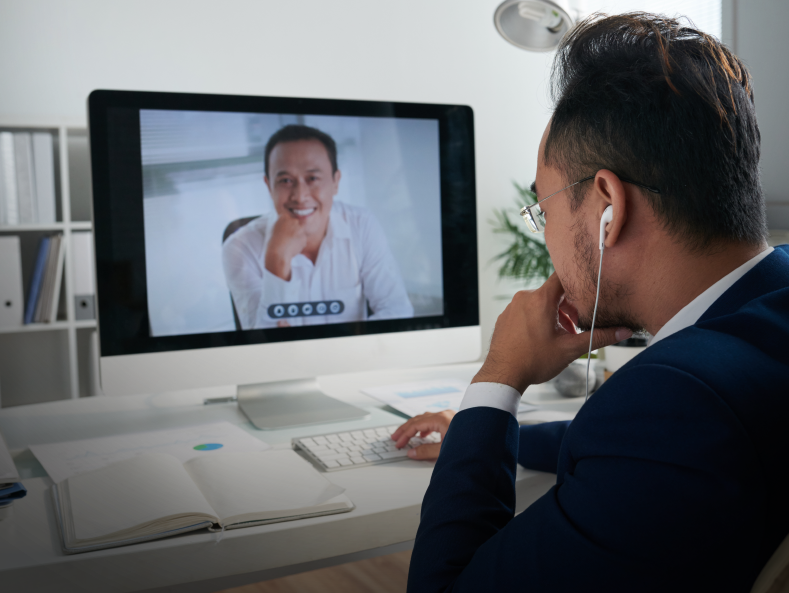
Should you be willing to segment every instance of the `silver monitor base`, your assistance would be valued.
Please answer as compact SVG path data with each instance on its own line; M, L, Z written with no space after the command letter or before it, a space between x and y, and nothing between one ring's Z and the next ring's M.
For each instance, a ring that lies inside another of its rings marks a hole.
M369 412L325 395L320 389L316 380L298 380L246 385L239 385L237 389L237 400L240 408L257 429L272 430L304 425L317 424L363 419L369 416Z

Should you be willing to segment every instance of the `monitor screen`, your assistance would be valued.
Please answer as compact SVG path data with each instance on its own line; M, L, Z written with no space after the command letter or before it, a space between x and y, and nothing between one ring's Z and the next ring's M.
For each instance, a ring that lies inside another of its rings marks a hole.
M89 100L101 355L110 356L478 325L476 222L472 112L465 106L112 91L94 91Z
M426 119L197 111L140 110L140 127L147 296L151 336L164 336L435 316L443 316L443 283L441 249L441 210L438 120Z

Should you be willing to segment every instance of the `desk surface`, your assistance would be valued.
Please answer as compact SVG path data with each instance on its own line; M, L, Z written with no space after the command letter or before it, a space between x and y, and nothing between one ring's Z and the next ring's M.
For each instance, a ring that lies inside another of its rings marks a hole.
M318 382L327 394L371 411L367 420L271 431L257 431L233 403L203 406L203 398L235 394L232 387L149 395L83 398L0 410L0 429L13 455L29 495L12 506L9 518L0 522L0 582L4 591L121 592L153 590L207 592L411 548L418 526L421 501L429 483L433 463L410 460L331 473L326 477L343 488L357 507L349 513L235 530L219 535L202 532L136 545L69 556L62 553L49 495L50 479L26 447L30 445L179 427L226 420L274 446L288 446L293 437L337 431L354 430L402 422L404 417L359 392L366 387L429 379L456 378L469 381L480 365L476 363L419 369L376 372L321 377ZM519 468L517 478L517 508L523 510L555 483L555 476ZM561 398L550 385L530 387L523 400L557 411L576 412L584 400Z

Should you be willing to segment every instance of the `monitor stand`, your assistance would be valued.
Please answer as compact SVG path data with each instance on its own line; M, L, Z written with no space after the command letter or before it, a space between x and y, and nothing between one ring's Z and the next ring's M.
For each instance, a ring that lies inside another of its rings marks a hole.
M257 429L272 430L298 426L364 419L369 416L369 412L326 395L320 389L315 379L307 379L244 385L239 385L237 389L237 401L240 408Z

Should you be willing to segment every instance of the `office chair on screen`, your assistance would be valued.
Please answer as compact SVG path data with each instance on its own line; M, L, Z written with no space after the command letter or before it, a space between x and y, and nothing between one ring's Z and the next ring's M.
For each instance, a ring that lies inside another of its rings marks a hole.
M237 219L230 222L226 227L223 233L222 244L234 233L255 219L259 218L259 214L258 216L254 216ZM240 331L242 329L235 305L233 301L232 294L230 296L236 330Z
M750 593L789 593L789 534L779 546L762 570L754 584Z

